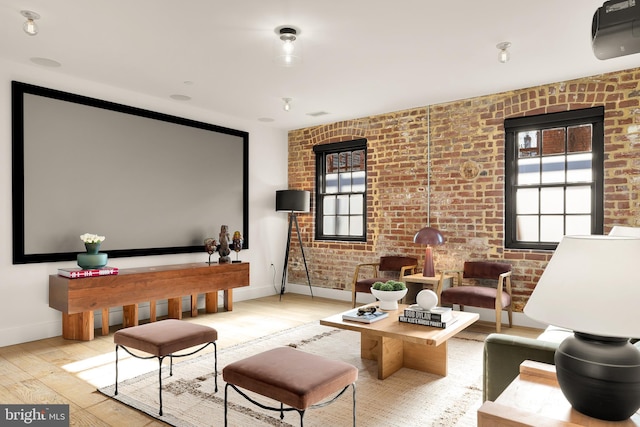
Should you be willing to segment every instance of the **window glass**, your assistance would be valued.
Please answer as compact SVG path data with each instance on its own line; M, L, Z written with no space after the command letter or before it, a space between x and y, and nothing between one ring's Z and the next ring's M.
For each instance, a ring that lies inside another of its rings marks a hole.
M528 159L522 159L518 160L518 175L517 179L519 185L538 184L540 183L540 157Z
M584 153L582 154L575 154L567 156L567 182L589 182L593 180L592 159L592 153Z
M592 200L591 188L588 186L581 186L577 187L568 187L566 191L566 212L569 214L588 214L591 212Z
M539 214L539 191L537 188L533 189L523 188L525 189L518 189L516 194L517 196L517 214Z
M557 154L561 154L565 152L565 136L566 132L564 128L556 128L554 129L546 129L542 131L542 155L544 156Z
M577 153L581 152L590 153L592 148L592 125L590 124L568 127L567 153Z
M552 187L550 188L542 188L540 191L540 207L541 205L540 213L545 214L560 214L564 212L564 189L559 187Z
M517 218L517 239L520 241L533 242L537 242L539 239L539 231L538 216L530 216L518 215Z
M552 157L544 157L541 159L542 163L542 171L541 182L545 184L554 183L561 183L565 182L565 156L554 156Z

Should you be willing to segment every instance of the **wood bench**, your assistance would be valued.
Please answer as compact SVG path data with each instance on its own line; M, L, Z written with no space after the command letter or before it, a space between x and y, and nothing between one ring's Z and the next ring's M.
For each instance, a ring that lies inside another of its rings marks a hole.
M351 386L353 390L353 426L356 427L356 392L355 383L358 377L358 369L350 364L307 353L288 347L280 347L232 363L223 368L223 378L226 382L225 391L225 427L227 425L228 388L231 387L246 399L264 409L280 412L280 418L284 419L284 411L299 411L301 427L306 409L325 406L333 402ZM280 408L271 407L261 404L244 393L240 388L248 390L280 402ZM334 397L327 401L318 403L335 393ZM285 404L291 407L285 409Z
M161 321L122 329L115 332L114 337L116 359L115 390L114 395L118 395L118 349L121 348L134 357L142 359L158 358L159 362L158 376L159 380L159 415L163 415L162 398L162 364L165 357L170 357L170 377L172 373L173 358L193 355L213 343L214 348L214 364L215 392L218 392L217 379L217 330L211 327L174 319L168 319ZM203 345L190 353L176 355L175 352L187 349L199 345ZM152 355L148 356L136 355L128 349L132 348Z

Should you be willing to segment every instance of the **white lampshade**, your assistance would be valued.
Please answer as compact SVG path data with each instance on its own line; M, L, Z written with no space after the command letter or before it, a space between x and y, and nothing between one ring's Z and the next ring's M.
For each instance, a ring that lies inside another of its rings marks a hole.
M640 237L640 227L635 227L616 225L612 227L612 228L609 234L611 236L625 236Z
M531 318L541 322L599 336L625 338L640 337L640 312L632 307L640 295L640 278L638 274L638 265L640 261L640 238L624 236L594 236L565 236L558 246L535 288L524 309L524 313Z

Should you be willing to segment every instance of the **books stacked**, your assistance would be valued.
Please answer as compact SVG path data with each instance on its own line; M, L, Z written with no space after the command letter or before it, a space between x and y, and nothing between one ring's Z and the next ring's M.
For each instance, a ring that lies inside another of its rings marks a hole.
M422 309L419 305L415 304L405 308L403 315L399 316L399 322L408 323L441 328L445 328L450 325L456 320L450 307L435 307L428 310Z
M383 311L378 311L372 312L368 310L364 311L361 309L356 308L347 312L343 313L342 320L355 321L363 323L372 323L383 319L388 317L388 313Z
M58 269L58 275L68 278L74 279L77 278L82 278L95 277L109 275L117 275L119 271L117 267L111 267L105 266L105 267L93 269L69 268L62 268Z

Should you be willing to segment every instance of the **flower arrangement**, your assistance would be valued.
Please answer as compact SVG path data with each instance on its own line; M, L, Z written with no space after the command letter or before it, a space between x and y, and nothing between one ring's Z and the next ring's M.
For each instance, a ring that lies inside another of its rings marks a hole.
M383 283L379 281L374 283L372 287L373 289L383 291L400 291L406 289L405 283L392 280Z
M85 233L80 236L80 239L85 243L100 243L104 241L105 240L105 236L100 236L95 234Z

